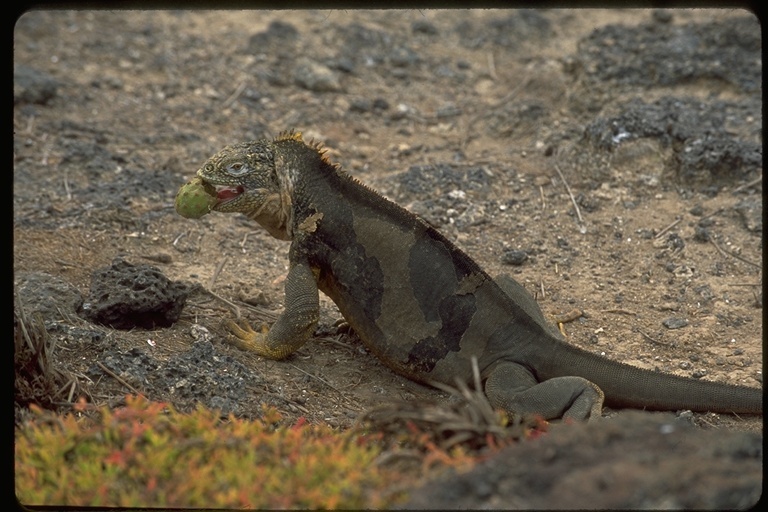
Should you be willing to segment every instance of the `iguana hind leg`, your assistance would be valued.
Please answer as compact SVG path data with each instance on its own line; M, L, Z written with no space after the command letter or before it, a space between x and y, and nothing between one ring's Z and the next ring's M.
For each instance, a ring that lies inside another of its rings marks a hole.
M598 386L584 378L573 376L556 377L539 383L531 372L522 365L512 362L503 362L492 370L485 383L485 392L492 406L502 408L511 414L528 415L540 415L546 420L560 417L580 420L600 418L604 396Z

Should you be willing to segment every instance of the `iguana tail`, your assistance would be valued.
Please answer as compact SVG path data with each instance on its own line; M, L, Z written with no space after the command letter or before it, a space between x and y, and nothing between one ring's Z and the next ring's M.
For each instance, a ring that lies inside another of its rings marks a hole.
M693 379L651 371L603 358L557 340L549 340L553 345L548 355L535 366L538 379L543 380L559 376L572 375L582 377L598 385L605 394L605 405L618 408L635 408L651 410L688 410L704 412L763 414L763 389Z

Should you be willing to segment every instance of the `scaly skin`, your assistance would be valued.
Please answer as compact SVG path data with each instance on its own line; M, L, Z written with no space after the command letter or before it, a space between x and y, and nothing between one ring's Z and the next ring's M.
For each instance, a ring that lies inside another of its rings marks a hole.
M645 370L600 357L568 344L544 318L536 302L521 285L507 277L491 278L468 256L422 220L353 179L328 160L319 144L306 144L298 133L288 132L271 141L266 140L230 145L209 159L197 173L204 182L217 188L218 199L212 211L240 212L257 221L278 239L290 240L289 269L285 285L285 310L271 328L260 331L230 323L237 346L271 359L283 359L309 340L318 322L318 290L329 296L367 347L389 367L404 376L423 383L472 382L472 361L476 359L490 403L513 414L536 414L548 419L562 417L580 419L599 418L604 400L610 406L666 410L689 409L699 411L762 414L762 389L700 381Z

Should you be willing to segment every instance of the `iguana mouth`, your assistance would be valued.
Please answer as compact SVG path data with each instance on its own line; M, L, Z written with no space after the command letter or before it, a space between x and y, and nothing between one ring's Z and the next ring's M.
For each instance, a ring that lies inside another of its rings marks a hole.
M232 187L222 187L216 186L217 193L218 203L219 204L230 201L238 197L244 193L246 189L242 186Z

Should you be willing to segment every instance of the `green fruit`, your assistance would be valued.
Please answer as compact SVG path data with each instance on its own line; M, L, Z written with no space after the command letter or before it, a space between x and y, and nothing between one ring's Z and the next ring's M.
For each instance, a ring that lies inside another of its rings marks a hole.
M197 219L209 213L218 200L215 188L197 176L189 182L181 187L178 192L175 201L175 208L178 214L186 218Z

